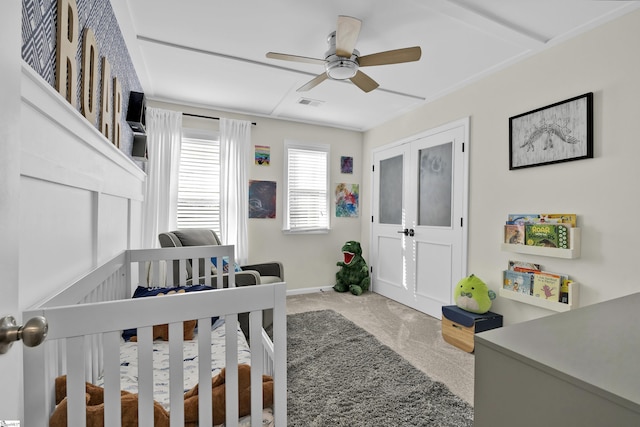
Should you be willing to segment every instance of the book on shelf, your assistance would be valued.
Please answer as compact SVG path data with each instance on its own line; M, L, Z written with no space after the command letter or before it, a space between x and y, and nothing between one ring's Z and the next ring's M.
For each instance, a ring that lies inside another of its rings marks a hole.
M555 213L542 213L540 214L509 214L506 223L509 224L534 224L539 223L560 224L564 224L569 227L577 227L577 214Z
M540 217L539 214L508 214L507 224L522 224L533 223L538 222Z
M561 223L567 225L571 227L576 227L577 221L577 214L540 214L539 222L544 223Z
M503 289L511 291L528 295L531 295L532 290L533 276L535 276L531 273L514 271L512 270L505 270L504 273Z
M542 298L549 301L559 302L560 300L561 285L563 280L563 276L554 273L544 272L541 271L533 274L532 295L535 297Z
M518 244L525 245L525 224L508 224L504 226L504 242L510 244Z
M510 260L508 262L508 270L514 270L517 268L525 268L531 270L535 270L540 271L541 269L541 265L536 263L527 262Z
M537 246L559 248L566 249L570 249L569 234L568 226L564 224L542 223L538 223L536 224L525 224L525 244L531 246Z
M561 285L560 292L560 302L563 303L568 304L569 302L569 289L573 281L567 278L564 278Z

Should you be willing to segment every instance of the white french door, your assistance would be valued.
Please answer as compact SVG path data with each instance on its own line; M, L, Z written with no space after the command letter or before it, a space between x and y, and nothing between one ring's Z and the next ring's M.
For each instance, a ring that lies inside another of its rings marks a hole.
M468 118L423 133L375 151L373 155L373 191L371 252L372 278L372 290L385 296L437 318L441 318L441 306L453 304L452 291L458 281L466 275L467 245L466 221L468 189Z

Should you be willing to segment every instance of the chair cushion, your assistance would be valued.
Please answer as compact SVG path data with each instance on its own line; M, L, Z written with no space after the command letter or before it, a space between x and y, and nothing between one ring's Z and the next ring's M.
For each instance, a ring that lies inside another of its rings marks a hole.
M276 276L260 276L260 280L261 284L266 284L277 283L282 282L282 279L280 277Z
M204 232L201 230L193 230L186 229L182 230L177 230L172 233L180 240L182 246L200 246L217 245L219 244L214 234L209 230L205 230L208 232Z

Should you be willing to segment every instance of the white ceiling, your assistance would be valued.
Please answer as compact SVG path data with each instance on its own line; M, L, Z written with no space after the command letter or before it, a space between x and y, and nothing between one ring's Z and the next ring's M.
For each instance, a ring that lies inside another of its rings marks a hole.
M225 1L201 0L111 0L147 98L215 109L357 130L367 130L528 56L638 8L639 1L541 0L322 0L247 0ZM366 94L349 82L327 80L308 92L300 93L295 90L325 70L319 65L269 59L264 56L270 51L324 59L329 33L335 30L338 15L349 15L362 20L362 28L356 47L362 55L420 45L423 57L418 62L368 67L361 69L381 85L378 89ZM303 98L319 101L318 105L303 105L298 102Z

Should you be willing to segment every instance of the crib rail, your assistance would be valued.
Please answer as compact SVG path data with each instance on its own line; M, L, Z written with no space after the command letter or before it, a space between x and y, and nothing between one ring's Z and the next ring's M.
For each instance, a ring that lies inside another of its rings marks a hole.
M252 414L260 414L262 410L262 373L272 375L274 379L274 415L277 426L286 426L286 287L284 283L235 288L233 271L229 276L229 288L177 295L167 298L153 298L129 299L132 287L140 284L172 286L174 260L179 263L192 262L194 277L205 277L210 286L222 288L222 274L214 280L211 274L211 258L228 256L233 266L233 248L228 246L173 248L125 251L78 281L62 292L23 314L26 319L38 314L49 319L49 334L43 346L24 349L25 382L25 425L45 426L55 406L54 381L57 376L67 374L68 426L85 426L85 382L95 382L96 376L103 373L105 394L105 425L121 426L119 356L120 334L123 329L138 327L139 426L153 426L153 382L152 325L168 323L170 337L170 426L184 426L182 370L182 321L198 319L198 328L210 328L212 315L225 317L226 339L227 395L238 396L237 370L229 368L237 364L237 313L250 313L251 354ZM211 387L200 387L200 425L211 425ZM198 334L198 360L211 360L211 337L207 334ZM273 342L264 332L262 325L262 310L274 309ZM238 421L237 399L226 399L227 426L236 426ZM208 384L211 380L211 367L201 362L199 369L199 384ZM261 426L261 417L252 415L252 427ZM204 259L205 271L198 271L198 259ZM186 275L181 274L178 285L187 283Z

